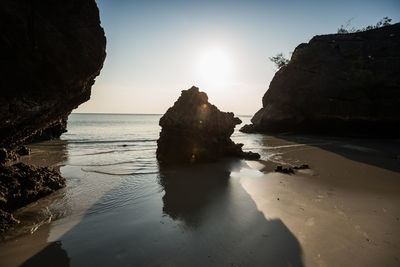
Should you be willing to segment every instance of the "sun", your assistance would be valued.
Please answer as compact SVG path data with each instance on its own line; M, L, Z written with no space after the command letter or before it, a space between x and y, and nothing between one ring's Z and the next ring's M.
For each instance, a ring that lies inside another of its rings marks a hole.
M196 63L196 70L198 78L200 85L204 85L208 87L225 87L229 82L231 78L232 70L232 61L230 56L228 52L221 48L211 48L206 50L200 54Z

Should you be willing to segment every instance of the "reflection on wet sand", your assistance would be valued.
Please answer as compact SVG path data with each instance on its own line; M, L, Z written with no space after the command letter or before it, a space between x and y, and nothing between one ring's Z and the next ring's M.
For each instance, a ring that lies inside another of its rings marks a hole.
M165 190L163 212L175 220L184 222L185 226L192 230L195 237L187 250L194 254L183 263L204 266L214 265L219 266L227 265L240 266L303 266L301 248L296 238L279 219L267 220L258 210L253 201L240 184L241 174L249 174L254 170L242 171L249 168L244 161L228 160L221 162L185 167L160 169L160 181ZM234 178L231 173L235 173Z
M243 161L236 160L186 167L160 169L159 177L149 174L145 178L157 185L157 181L163 186L154 192L140 199L125 197L135 193L129 178L108 192L88 210L84 218L74 227L58 239L60 243L53 243L26 261L24 266L31 266L35 263L46 263L50 251L61 247L67 252L71 265L122 266L151 266L155 265L194 266L302 266L302 250L296 238L279 219L268 220L258 211L254 202L242 187L238 177L232 177L231 172L240 173L241 168L246 168ZM124 204L113 208L112 212L96 214L90 211L96 210L98 205L103 205L111 197L127 199ZM68 264L65 255L61 251L53 254L56 262Z

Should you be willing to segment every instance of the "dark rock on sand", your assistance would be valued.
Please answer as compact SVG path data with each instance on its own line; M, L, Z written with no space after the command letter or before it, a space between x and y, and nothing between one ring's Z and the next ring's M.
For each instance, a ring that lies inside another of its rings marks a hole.
M5 148L0 148L0 164L5 164L14 161L16 161L20 156L29 155L30 151L26 146L20 146L18 147L13 149Z
M58 137L65 129L66 119L72 110L90 98L91 89L95 78L100 72L106 55L105 51L106 41L102 27L100 26L99 11L94 0L37 1L19 0L1 0L0 5L0 72L3 76L0 80L0 147L14 147L23 144L37 136L49 138L48 136Z
M207 94L199 91L198 87L193 87L187 90L183 90L181 95L171 108L164 114L159 123L162 128L158 141L157 154L158 161L163 164L178 163L189 163L211 161L227 156L237 157L251 159L258 159L260 156L256 153L242 151L242 144L235 144L230 138L234 131L235 126L241 123L240 119L236 117L230 112L222 112L215 106L209 103Z
M30 149L25 146L21 146L16 149L16 153L20 156L29 155L30 153Z
M303 164L303 165L291 167L286 168L281 165L279 165L275 168L275 172L278 172L286 174L294 174L294 170L296 170L309 169L309 165L305 164Z
M283 132L306 133L318 133L343 135L370 136L400 136L400 107L400 23L364 32L346 34L335 34L314 36L308 44L300 44L295 50L288 65L280 69L275 75L268 89L263 98L263 108L256 113L252 119L252 125L246 125L241 130L245 132L263 132L276 133Z
M293 174L294 172L292 168L291 167L285 168L282 166L280 165L276 167L275 172L278 172L288 174Z
M0 210L2 215L0 224L3 225L0 231L4 231L6 229L7 221L14 222L13 217L6 214L11 212L21 207L53 192L65 186L65 180L58 171L45 167L34 167L21 163L17 163L10 166L0 165Z
M11 161L15 161L18 157L16 153L12 150L11 150L4 148L0 148L0 164L4 164Z
M307 164L301 164L303 165L293 167L293 169L300 170L305 169L309 169L309 165Z
M18 224L19 222L19 220L15 219L12 213L6 212L0 209L0 233L3 232L5 232L11 225Z

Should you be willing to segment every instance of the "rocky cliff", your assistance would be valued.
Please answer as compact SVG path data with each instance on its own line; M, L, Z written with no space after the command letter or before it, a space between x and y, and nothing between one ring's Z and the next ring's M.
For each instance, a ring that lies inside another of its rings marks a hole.
M252 119L252 125L246 125L241 130L247 132L278 132L319 133L339 135L390 136L399 136L400 110L400 23L393 25L363 32L348 34L336 34L315 36L306 44L301 44L296 48L288 65L280 69L275 75L268 89L263 98L263 108L258 111Z
M106 41L103 29L100 25L99 11L94 0L66 0L62 1L44 0L39 1L23 0L1 0L0 5L0 123L0 232L5 230L13 223L18 222L11 214L16 209L65 186L65 180L58 171L46 167L38 168L20 163L11 165L19 156L30 152L21 145L31 141L48 139L60 136L66 129L67 117L73 109L90 98L91 89L95 78L100 72L106 55L105 51Z
M12 148L33 138L56 137L65 131L66 119L72 110L90 98L91 88L102 67L106 55L105 50L106 41L103 29L100 25L99 11L94 0L37 1L23 0L1 0L0 5L0 72L3 76L0 80L0 147Z
M181 95L171 108L164 114L159 123L162 128L157 144L157 159L162 164L189 163L212 161L225 156L230 156L243 158L256 159L260 157L257 153L247 152L242 152L242 144L235 144L230 138L234 131L235 126L241 123L240 119L236 117L230 112L222 112L215 106L209 103L207 94L199 91L198 87L193 87L187 90L183 90Z

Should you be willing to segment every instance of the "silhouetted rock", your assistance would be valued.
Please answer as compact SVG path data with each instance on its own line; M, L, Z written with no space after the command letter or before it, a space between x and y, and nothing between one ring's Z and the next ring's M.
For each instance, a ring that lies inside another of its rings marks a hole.
M0 211L10 213L16 209L47 195L56 190L65 186L65 179L57 171L44 167L34 167L21 163L17 163L10 166L0 165ZM10 216L1 216L2 220L4 220L13 221ZM7 225L2 221L0 225ZM0 231L5 231L3 227Z
M106 55L105 51L106 41L102 27L100 26L99 11L94 0L37 1L23 0L1 0L0 5L0 90L0 175L0 230L4 230L7 224L15 222L10 212L19 207L51 193L64 185L64 179L58 173L47 168L36 168L19 163L12 166L5 166L19 156L28 154L29 150L20 146L32 141L49 139L59 137L66 129L67 118L71 111L90 98L91 89L95 78L100 72Z
M14 147L23 144L37 136L42 137L58 137L65 129L66 120L71 111L90 98L91 89L95 78L100 72L106 55L105 50L106 41L103 30L100 25L99 12L94 0L37 1L19 0L1 0L0 5L0 71L2 75L0 81L0 147Z
M260 156L256 153L242 151L242 144L235 144L230 138L234 131L235 126L242 121L229 112L222 112L215 106L209 103L207 94L199 91L198 87L193 87L187 90L183 90L181 95L171 108L164 114L159 123L162 128L158 141L157 154L157 158L161 164L200 162L217 160L222 157L229 156L252 159L258 159Z
M256 113L252 119L252 125L245 125L240 131L247 132L271 132L319 133L345 135L366 135L399 136L400 110L400 23L364 32L348 34L335 34L316 36L307 44L300 44L295 50L288 65L280 69L275 75L268 90L263 97L263 108Z

